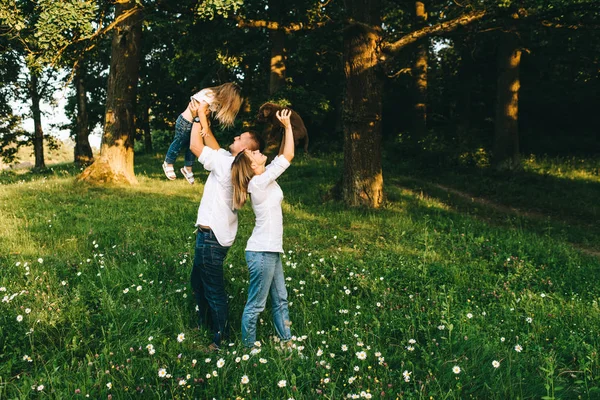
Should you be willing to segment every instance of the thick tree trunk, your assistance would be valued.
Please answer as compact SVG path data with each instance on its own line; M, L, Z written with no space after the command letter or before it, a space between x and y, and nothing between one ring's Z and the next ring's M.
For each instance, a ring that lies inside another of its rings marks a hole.
M87 95L85 87L85 70L83 65L79 65L76 70L75 75L75 80L77 104L77 112L75 137L74 162L80 165L90 165L93 161L93 153L88 139L89 133L87 102Z
M285 85L286 70L285 59L285 32L279 28L275 30L271 30L269 34L271 43L270 74L269 94L272 95ZM270 13L273 17L278 19L281 18L281 0L271 0L269 3L270 7L269 9Z
M33 142L35 161L35 168L45 168L44 149L44 138L41 120L41 112L40 108L41 96L39 92L39 79L36 72L32 71L31 76L29 90L32 103L32 109L31 107L34 123L34 131Z
M142 9L136 6L136 0L118 0L116 7L116 17L128 14L116 27L113 34L110 70L109 74L104 129L100 157L80 175L78 179L98 183L107 183L112 182L133 184L137 182L134 172L134 151L133 151L135 132L134 115L141 43L142 19Z
M417 45L416 56L413 68L413 76L415 83L415 99L413 121L413 127L414 135L417 139L421 139L426 135L427 127L427 79L428 59L429 39L426 38ZM416 1L415 6L416 26L420 28L426 25L427 15L424 3L420 1Z
M520 85L519 73L521 54L518 38L515 33L504 33L499 44L498 55L498 73L495 127L495 137L493 157L493 167L499 170L514 170L520 168L519 142L518 131L518 100Z
M345 203L351 206L361 205L374 208L380 207L383 202L383 177L381 163L382 76L378 68L378 49L381 39L379 5L379 0L347 0L347 5L350 17L354 22L345 28L343 50L346 85L344 104L344 172L342 182L342 197Z

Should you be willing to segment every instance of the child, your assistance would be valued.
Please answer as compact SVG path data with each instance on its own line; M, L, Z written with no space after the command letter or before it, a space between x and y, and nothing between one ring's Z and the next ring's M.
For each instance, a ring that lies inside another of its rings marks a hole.
M190 184L194 184L194 178L192 170L192 166L196 158L189 149L190 143L190 135L193 123L200 123L202 136L204 136L209 123L207 117L210 112L214 113L217 120L226 127L231 127L239 110L243 100L240 94L240 89L238 85L234 83L226 83L219 86L206 88L195 94L191 98L187 108L177 119L175 127L175 137L168 150L162 166L166 177L170 180L176 179L173 165L182 147L185 147L185 152L184 167L179 170ZM203 102L206 109L205 113L200 112L198 117L193 118L192 109L198 108Z

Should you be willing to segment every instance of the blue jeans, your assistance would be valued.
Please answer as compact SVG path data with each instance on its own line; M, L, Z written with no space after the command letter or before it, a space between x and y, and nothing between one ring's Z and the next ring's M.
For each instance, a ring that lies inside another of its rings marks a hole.
M278 335L282 340L290 340L291 336L287 295L280 253L272 252L260 252L246 251L245 255L249 270L250 278L248 293L248 299L242 317L242 341L245 346L252 347L256 339L256 326L259 314L264 310L269 292L271 296L273 321Z
M182 148L185 148L184 165L189 167L192 166L196 158L190 149L190 144L191 132L193 123L185 119L182 114L178 116L175 127L175 136L165 156L165 162L168 164L174 164Z
M213 342L220 346L221 340L229 338L228 305L224 282L223 263L229 248L221 246L211 230L207 231L198 230L196 240L194 261L191 276L191 285L199 310L199 324L205 326L210 325L210 329L213 334Z

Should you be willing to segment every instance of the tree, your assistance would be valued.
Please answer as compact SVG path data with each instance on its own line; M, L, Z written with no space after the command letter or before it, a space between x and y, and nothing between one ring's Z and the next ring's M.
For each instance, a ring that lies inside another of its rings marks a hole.
M425 136L427 128L427 85L429 41L424 38L417 46L412 72L415 85L415 96L413 122L413 130L416 137L420 139ZM422 28L425 24L427 20L427 14L425 8L425 4L421 1L415 1L415 24L417 28Z
M344 123L344 168L342 184L342 199L351 206L364 205L376 208L383 203L383 179L381 163L381 106L383 79L380 71L376 68L378 64L378 45L381 40L381 22L379 12L380 8L379 1L363 0L353 0L346 3L351 24L344 29L344 45L343 49L346 84L343 113Z
M134 115L141 43L142 18L142 8L136 4L136 0L118 0L115 9L115 16L117 23L113 31L111 62L108 82L104 129L100 157L79 176L78 180L99 183L122 183L133 184L137 183L133 167L133 142L135 135Z

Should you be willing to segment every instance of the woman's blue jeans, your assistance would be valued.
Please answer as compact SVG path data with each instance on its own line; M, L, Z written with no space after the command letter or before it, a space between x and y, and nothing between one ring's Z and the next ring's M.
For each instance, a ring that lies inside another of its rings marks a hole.
M248 293L248 299L242 317L242 341L245 346L252 347L256 339L256 327L259 314L264 310L268 295L271 295L273 321L278 335L283 340L290 340L291 336L287 295L280 253L274 252L260 252L246 251L245 255L250 275L250 281Z
M224 282L223 263L229 248L221 246L212 231L205 231L199 230L197 234L193 267L191 275L191 285L199 311L199 325L209 325L213 335L213 342L219 346L222 339L227 339L229 336L228 305Z
M185 148L184 165L189 167L193 165L196 158L190 149L190 144L191 132L193 123L185 119L183 115L179 115L175 125L175 136L165 156L165 162L168 164L174 164L182 148Z

